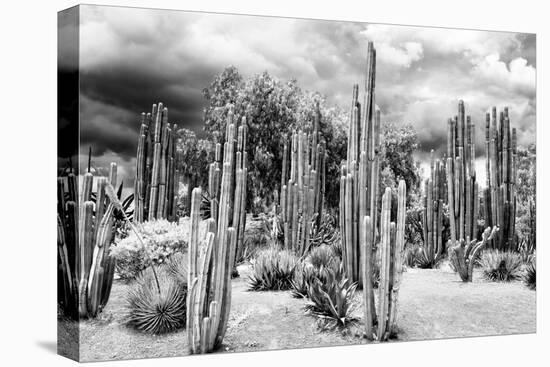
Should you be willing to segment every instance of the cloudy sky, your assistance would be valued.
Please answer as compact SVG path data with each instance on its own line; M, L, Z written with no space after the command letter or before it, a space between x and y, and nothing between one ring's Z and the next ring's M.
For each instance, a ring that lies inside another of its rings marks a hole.
M353 83L363 83L367 41L373 40L377 49L376 102L381 108L382 122L412 123L418 133L421 146L417 159L424 159L431 148L442 152L445 148L447 118L455 115L459 98L466 102L466 112L478 126L477 142L481 154L483 143L484 114L491 106L510 107L512 125L517 127L519 145L526 145L535 141L536 84L535 36L530 34L460 30L360 23L213 14L129 8L82 6L80 20L81 152L87 154L88 146L93 146L95 164L104 165L111 161L119 162L120 174L132 183L140 112L149 110L152 103L161 101L168 106L170 121L199 132L202 128L202 110L205 104L201 92L225 66L234 65L245 77L266 71L282 80L296 78L303 89L321 91L331 103L349 107Z

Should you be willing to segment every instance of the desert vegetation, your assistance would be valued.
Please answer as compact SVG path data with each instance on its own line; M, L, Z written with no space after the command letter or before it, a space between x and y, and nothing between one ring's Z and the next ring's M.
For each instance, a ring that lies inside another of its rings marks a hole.
M60 318L67 322L79 322L92 333L113 324L106 314L120 321L116 326L121 334L131 330L143 340L182 340L174 353L192 354L251 349L241 345L239 323L254 319L249 313L270 302L257 326L273 323L270 333L285 332L284 319L302 327L311 324L323 339L316 344L381 342L414 339L414 317L421 319L421 302L432 303L421 283L438 290L436 296L451 299L482 299L480 287L499 286L486 297L498 297L509 292L529 300L536 286L535 185L535 145L521 148L507 108L499 113L493 107L484 120L486 181L480 182L476 168L475 133L482 128L467 115L464 101L458 101L457 115L448 120L447 151L441 158L432 150L427 173L413 157L420 143L413 124L382 122L383 113L376 103L376 48L369 42L363 84L350 85L350 110L330 105L321 94L300 89L297 80L281 81L266 72L245 79L234 66L226 68L205 88L204 137L171 122L167 106L159 102L147 113L136 115L138 135L133 193L122 199L122 188L117 189L117 163L112 163L107 178L90 173L91 154L87 172L78 172L70 165L58 174L58 301ZM445 336L470 335L460 327L440 333ZM276 314L279 304L286 311ZM428 333L422 337L438 337Z

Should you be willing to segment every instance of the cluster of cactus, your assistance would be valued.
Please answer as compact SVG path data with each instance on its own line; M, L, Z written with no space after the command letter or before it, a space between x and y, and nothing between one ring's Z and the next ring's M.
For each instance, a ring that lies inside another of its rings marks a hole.
M299 256L302 256L308 252L310 247L310 233L313 226L319 227L324 203L325 167L325 143L322 139L319 132L320 116L319 106L317 103L313 132L296 131L292 134L290 142L284 141L280 199L280 211L282 227L284 234L284 248L291 250ZM290 165L290 172L287 171Z
M380 279L378 289L378 313L376 312L373 285L373 248L375 242L373 224L370 216L362 216L360 234L363 254L362 261L362 275L364 287L363 300L364 307L365 335L370 340L375 338L379 341L384 341L397 333L397 304L402 272L402 257L404 246L404 242L406 202L406 181L400 180L398 188L398 204L396 221L391 223L391 200L392 194L390 188L386 188L382 200L380 224L380 241L379 245L380 261Z
M89 171L83 175L79 194L78 190L77 177L72 171L67 176L58 178L58 213L57 217L58 245L58 256L61 274L60 301L66 315L74 318L95 317L106 304L109 298L115 270L115 259L109 255L109 250L114 234L114 225L115 221L114 212L116 207L111 201L106 191L115 186L117 177L117 167L116 163L111 163L109 177L100 177L97 181L97 191L94 199L92 192L94 182L93 176Z
M178 188L176 165L176 137L177 125L169 125L168 120L168 109L160 103L153 104L151 113L142 113L137 152L135 182L134 186L135 200L135 220L139 223L148 220L164 218L170 220L176 220L176 199Z
M427 264L431 265L435 264L442 255L444 249L442 236L443 228L443 205L446 200L446 188L445 165L444 161L434 160L434 151L432 150L430 154L430 177L425 180L424 189L422 200L424 204L422 215L424 246L423 250L424 260Z
M193 188L191 208L191 226L188 261L187 330L189 349L192 354L207 353L220 347L227 327L231 301L231 276L234 265L239 232L244 220L247 170L246 165L246 119L238 129L238 141L235 141L235 128L231 108L223 152L223 163L220 180L220 170L216 163L210 168L209 187L212 196L211 205L212 214L206 223L206 232L199 247L200 206L202 197L202 188Z
M450 258L453 266L458 273L463 282L472 282L473 272L476 258L486 245L489 242L498 234L498 229L496 226L491 229L491 227L487 227L482 234L482 240L478 242L476 239L467 242L462 239L458 240L451 245L450 250Z
M491 243L493 248L501 250L517 250L517 244L515 233L516 189L516 165L517 145L516 128L510 129L510 122L507 106L499 114L497 123L497 109L493 107L491 113L486 114L485 144L486 164L486 187L484 191L484 214L486 226L499 226L499 231Z
M232 193L235 189L238 169L242 169L244 177L243 187L240 196L230 197L228 203L230 212L235 214L229 218L229 226L235 227L237 242L237 249L242 248L244 241L244 236L246 220L246 210L247 174L248 174L246 144L247 130L246 117L242 116L240 125L238 125L239 118L234 113L234 106L230 103L227 107L228 111L227 115L225 136L226 140L223 147L223 158L222 155L222 143L216 143L215 148L215 161L209 164L208 188L209 206L210 216L217 221L220 209L222 174L222 160L227 161L231 164L231 174L230 189ZM234 211L235 206L240 210Z
M475 126L471 121L471 116L465 116L464 102L460 100L458 106L458 115L448 121L447 144L447 162L446 167L450 230L451 243L455 244L457 240L463 240L467 243L478 237L479 197L479 187L476 180L475 161Z
M373 238L376 238L378 207L379 156L380 148L380 112L375 105L375 82L376 52L371 41L368 45L367 68L364 102L362 106L358 100L359 86L354 84L348 138L347 160L341 165L340 194L340 230L342 242L342 253L346 275L350 280L360 282L360 265L361 249L359 236L362 218L368 215L371 219L372 223Z

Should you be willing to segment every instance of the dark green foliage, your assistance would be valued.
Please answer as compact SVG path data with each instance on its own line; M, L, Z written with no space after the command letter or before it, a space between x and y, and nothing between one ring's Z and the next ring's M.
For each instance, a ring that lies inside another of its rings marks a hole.
M517 253L508 251L504 252L496 250L489 251L485 251L481 257L480 264L483 270L483 275L487 280L496 281L510 281L518 279L521 277L521 270L522 264L521 257Z
M295 270L298 260L294 254L286 250L279 250L275 245L269 248L261 251L257 255L253 268L253 272L249 278L249 290L257 291L274 290L288 290L292 288L292 283L294 276Z
M153 274L152 269L148 268L140 274L127 294L127 309L126 324L131 327L141 331L153 334L161 334L174 331L185 326L186 308L186 284L182 284L177 278L173 276L163 267L159 267L158 276L160 287L160 294L157 288Z
M532 290L536 290L536 262L534 258L526 267L524 276L523 277L524 283Z
M323 274L324 282L317 278L309 285L307 292L309 301L306 305L306 310L323 319L329 327L344 327L351 322L357 321L355 317L350 316L354 308L354 296L357 285L345 277L342 264L337 268L323 268L319 271Z

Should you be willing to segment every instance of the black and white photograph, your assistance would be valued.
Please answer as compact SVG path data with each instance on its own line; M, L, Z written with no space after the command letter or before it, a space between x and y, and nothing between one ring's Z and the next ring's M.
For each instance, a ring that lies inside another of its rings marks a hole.
M368 350L374 344L537 333L537 110L537 33L469 29L98 5L80 5L57 12L57 353L84 362L359 345Z

